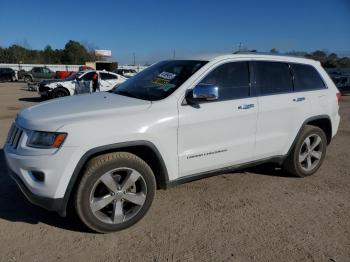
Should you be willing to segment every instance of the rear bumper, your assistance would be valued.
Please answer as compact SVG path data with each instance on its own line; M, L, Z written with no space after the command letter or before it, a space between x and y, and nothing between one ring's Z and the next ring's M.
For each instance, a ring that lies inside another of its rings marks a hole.
M340 118L339 114L336 114L334 118L333 116L332 123L332 136L333 138L336 134L338 130L340 122Z

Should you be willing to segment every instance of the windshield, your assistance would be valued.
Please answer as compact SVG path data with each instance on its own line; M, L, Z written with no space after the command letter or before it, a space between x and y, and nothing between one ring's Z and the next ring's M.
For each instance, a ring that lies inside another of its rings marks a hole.
M175 91L179 87L190 77L204 65L208 62L206 61L182 60L171 60L160 62L147 68L117 87L113 92L117 94L152 101L160 100L165 98Z

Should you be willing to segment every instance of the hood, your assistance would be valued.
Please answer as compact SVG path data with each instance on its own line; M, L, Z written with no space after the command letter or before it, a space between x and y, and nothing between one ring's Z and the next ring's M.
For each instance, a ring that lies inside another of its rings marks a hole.
M65 97L44 102L23 110L17 115L16 121L21 127L32 130L43 131L55 131L64 125L81 121L90 121L94 118L98 119L100 118L113 117L114 119L120 114L130 114L147 109L151 106L151 102L106 92L101 92L97 93L77 95L69 97Z
M46 79L48 80L43 80L39 83L43 85L59 82L62 82L66 80L56 79Z

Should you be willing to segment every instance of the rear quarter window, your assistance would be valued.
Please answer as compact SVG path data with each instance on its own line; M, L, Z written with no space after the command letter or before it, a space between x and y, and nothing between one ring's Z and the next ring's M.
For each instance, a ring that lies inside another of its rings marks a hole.
M297 64L291 64L292 72L293 70L294 80L294 89L296 92L300 91L315 90L322 89L326 88L326 87L320 75L314 67L309 65Z

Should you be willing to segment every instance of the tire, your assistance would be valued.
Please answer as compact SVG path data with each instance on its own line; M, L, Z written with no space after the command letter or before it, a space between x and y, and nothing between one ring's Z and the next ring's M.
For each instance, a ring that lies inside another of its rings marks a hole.
M86 167L80 182L75 193L74 204L79 218L87 227L94 231L102 233L106 233L118 231L129 227L136 223L145 215L152 203L155 193L156 187L156 183L154 175L150 167L140 158L133 154L125 152L116 152L102 155L95 158L89 161Z
M33 81L32 77L30 76L24 76L24 82L28 83Z
M57 98L62 97L69 96L69 92L64 88L60 87L55 88L52 92L52 98Z
M323 130L315 126L306 125L303 129L296 142L286 159L283 165L283 169L289 173L295 176L300 177L304 177L309 176L315 173L323 163L326 153L327 139L325 134Z

